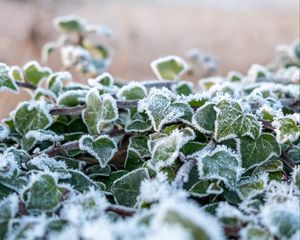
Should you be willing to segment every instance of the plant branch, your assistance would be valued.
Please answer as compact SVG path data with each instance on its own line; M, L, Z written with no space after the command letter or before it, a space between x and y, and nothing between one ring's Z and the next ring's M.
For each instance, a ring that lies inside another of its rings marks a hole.
M121 216L126 217L130 217L134 216L134 213L135 215L137 211L134 209L123 207L116 205L112 205L108 206L105 210L107 212L113 212Z
M27 88L32 90L36 90L38 88L36 86L28 82L15 81L18 86L23 88Z
M51 157L61 154L65 153L67 151L79 149L79 141L71 141L73 142L69 142L62 145L55 145L38 154L44 153ZM111 131L107 132L104 132L100 135L109 135L110 137L114 137L120 135L125 134L125 133L124 129L113 128ZM85 160L83 157L82 160ZM98 136L93 136L96 137ZM89 159L88 161L90 161Z

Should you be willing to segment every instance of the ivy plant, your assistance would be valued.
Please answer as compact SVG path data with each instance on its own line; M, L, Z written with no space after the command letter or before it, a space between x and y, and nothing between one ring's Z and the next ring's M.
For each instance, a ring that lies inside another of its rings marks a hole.
M272 65L268 66L253 65L247 74L232 72L224 77L202 78L197 86L194 81L184 79L192 68L184 59L177 56L167 56L154 61L151 66L158 80L125 83L105 71L109 58L103 46L88 43L85 38L90 32L109 33L105 30L73 16L54 19L55 26L65 36L56 43L47 44L44 53L48 53L57 48L61 48L63 64L77 68L93 77L84 84L75 83L69 72L56 72L35 62L29 62L23 67L10 66L0 62L0 91L10 91L17 94L24 88L31 92L32 99L20 103L8 117L0 122L0 239L186 239L204 240L241 239L300 239L300 158L300 138L299 43L292 44L279 51Z

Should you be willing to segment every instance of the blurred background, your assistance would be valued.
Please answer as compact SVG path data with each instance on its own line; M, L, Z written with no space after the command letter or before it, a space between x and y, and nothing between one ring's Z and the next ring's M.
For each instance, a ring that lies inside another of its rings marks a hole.
M155 77L148 65L152 60L165 55L174 54L181 56L185 56L187 50L196 47L217 57L220 63L220 70L217 74L224 75L230 70L235 70L245 73L252 63L266 64L270 62L274 55L274 47L281 43L290 43L299 38L299 0L177 0L0 0L0 62L4 62L10 65L18 65L22 66L29 60L40 60L41 48L45 42L55 40L58 35L52 24L52 20L55 16L74 14L86 19L90 23L102 24L112 29L114 34L110 44L114 51L113 63L110 69L112 75L128 80L143 80ZM19 96L0 92L0 118L5 117L13 109L19 100L29 98L24 92ZM60 58L53 56L49 65L55 70L60 70ZM86 78L79 81L85 82Z

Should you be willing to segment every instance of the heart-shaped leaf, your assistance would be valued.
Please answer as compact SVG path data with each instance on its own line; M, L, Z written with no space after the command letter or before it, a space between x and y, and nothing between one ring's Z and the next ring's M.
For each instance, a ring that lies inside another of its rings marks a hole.
M0 140L2 140L6 138L9 134L9 132L10 132L8 127L7 127L3 124L0 123Z
M281 151L280 147L275 138L272 134L265 133L260 135L257 139L253 140L252 138L248 137L242 137L240 140L240 147L239 147L241 155L242 161L242 167L246 168L247 169L261 164L269 159L274 156L274 157L279 156Z
M248 136L254 139L260 135L261 127L259 123L256 119L254 115L248 114L244 114L241 107L239 103L235 101L227 99L223 99L216 105L215 109L217 113L215 125L216 126L214 135L215 139L219 142L221 141L238 137Z
M214 107L215 105L211 103L207 103L199 108L198 108L196 112L193 116L192 121L193 125L201 132L204 133L209 134L213 132L215 128L216 112L215 113Z
M41 82L41 80L47 77L51 74L52 71L49 68L45 67L41 67L40 64L35 61L31 61L33 62L29 62L23 67L23 71L25 79L27 82L31 83L36 86Z
M34 103L25 102L19 105L15 113L14 117L14 121L16 129L21 133L24 134L31 130L34 130L45 129L50 126L53 121L45 102L41 101L38 101Z
M52 175L46 174L41 174L36 176L32 182L24 191L23 195L22 195L26 205L27 209L31 211L45 211L50 212L55 210L60 204L62 200L64 191L66 191L66 189L58 186L56 179Z
M164 124L170 123L175 121L180 120L184 122L190 122L192 117L193 111L191 107L185 103L181 102L175 102L173 101L171 92L166 89L159 90L154 88L150 90L149 95L145 98L139 101L138 108L139 112L143 112L145 111L148 116L155 131L159 132Z
M233 151L222 145L219 145L217 148L210 152L206 152L197 157L198 167L199 174L200 178L209 179L219 179L224 181L229 187L234 188L238 181L243 170L241 167L241 161L238 155L233 152Z
M10 91L18 93L18 86L16 84L14 80L10 74L10 70L8 66L6 64L0 63L0 91L3 90L10 90Z
M145 168L139 168L123 176L115 181L114 182L111 188L112 193L114 194L115 200L117 203L125 206L132 207L136 204L137 199L136 199L140 192L140 190L139 192L141 182L145 179L149 179L150 177L147 169Z
M97 159L101 167L104 168L107 164L112 158L117 151L117 145L115 141L111 139L108 135L102 135L97 138L94 140L91 136L87 135L85 135L81 137L79 142L79 146L81 150L86 151Z
M83 111L82 116L85 123L88 128L89 132L94 135L100 133L102 128L103 128L103 124L108 123L115 121L118 117L118 111L116 103L116 101L111 95L107 94L100 96L98 91L95 87L88 92L88 93L86 97L86 102L87 106L85 110Z
M172 80L178 80L178 78L188 70L188 66L186 62L181 58L177 56L169 56L161 58L154 60L151 64L152 69L156 75L159 79Z

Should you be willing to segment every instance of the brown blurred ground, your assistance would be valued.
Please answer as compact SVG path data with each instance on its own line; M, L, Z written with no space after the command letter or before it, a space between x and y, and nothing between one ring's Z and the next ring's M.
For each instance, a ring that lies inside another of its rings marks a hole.
M55 39L57 35L51 24L51 19L58 15L75 14L87 19L90 23L101 23L113 29L115 35L112 45L114 49L114 61L110 71L114 75L127 80L140 80L154 77L148 63L155 58L169 54L176 54L183 57L187 49L198 47L217 56L220 60L220 74L225 74L230 70L246 71L252 63L266 64L272 59L275 46L279 43L290 43L299 37L299 0L230 0L214 1L179 0L149 1L145 0L133 1L69 0L65 1L53 0L38 0L34 1L18 0L0 0L0 60L10 65L22 65L28 61L34 59L39 60L41 47L44 42ZM7 116L7 113L13 109L19 99L16 95L0 93L0 118ZM59 59L51 59L51 65L55 70L59 70ZM22 99L26 98L23 93Z

